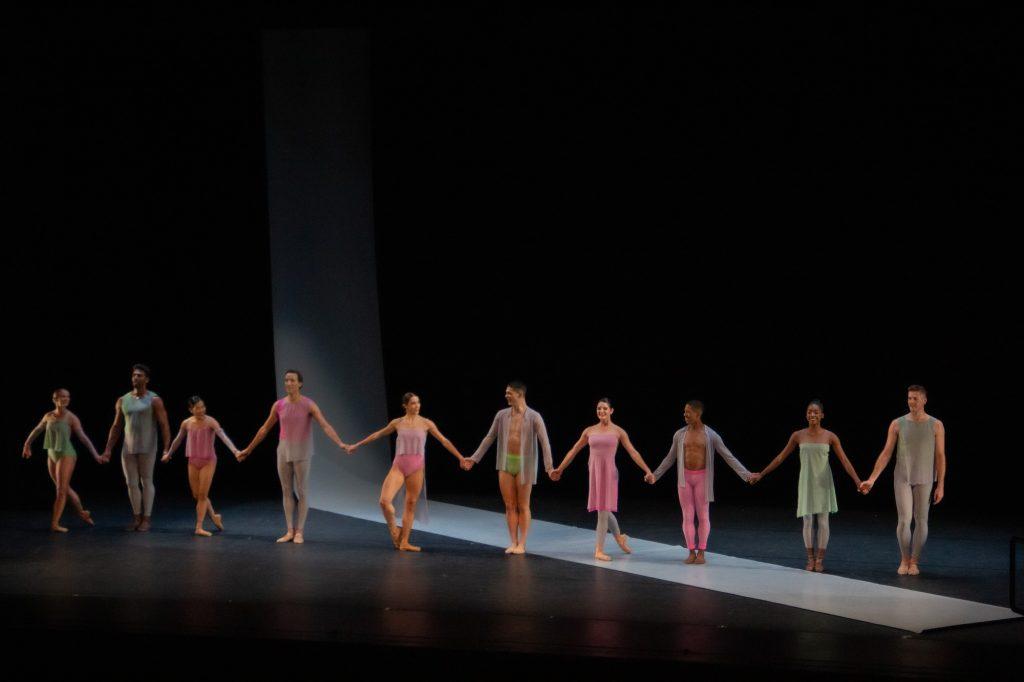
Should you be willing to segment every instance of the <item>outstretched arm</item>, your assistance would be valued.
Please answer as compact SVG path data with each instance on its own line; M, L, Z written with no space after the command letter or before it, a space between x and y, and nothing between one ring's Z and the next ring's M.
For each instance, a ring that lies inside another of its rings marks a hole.
M682 436L677 434L673 439L671 447L668 453L661 463L653 473L653 480L648 480L649 483L653 483L661 478L661 477L672 465L676 463L678 453L681 443Z
M792 434L783 450L758 474L754 474L754 482L756 482L764 477L779 466L796 448L798 444L796 434Z
M863 481L859 487L862 494L868 494L879 476L886 467L893 453L898 435L898 425L896 420L892 420L887 432L887 439L882 451L877 459L872 473L866 481Z
M26 440L23 447L22 456L27 459L31 457L32 454L31 449L31 445L38 436L45 431L46 425L46 418L44 417L36 427L31 431Z
M557 468L549 472L549 476L553 481L558 481L563 473L577 454L581 451L582 447L587 444L587 439L589 428L583 431L580 437L563 459Z
M545 470L549 474L554 470L553 459L549 439L543 419L538 412L536 413L534 426L535 432L539 441L542 452Z
M428 433L440 442L444 448L456 457L460 464L466 459L458 450L437 428L434 422L430 420L426 420L428 425Z
M121 408L122 403L119 397L115 405L115 419L111 427L108 435L108 439L101 457L105 463L109 461L112 449L114 448L123 433L124 427L124 416Z
M215 434L228 449L233 454L237 456L239 451L230 439L218 421L211 418Z
M725 445L720 436L716 433L714 440L713 438L714 449L738 475L743 481L749 481L753 475L751 474L729 450Z
M640 454L635 448L631 442L628 435L621 427L619 430L619 439L624 448L636 464L645 473L645 482L654 477L652 472Z
M71 420L71 427L73 432L84 445L96 461L100 462L101 458L90 439L85 432L78 417L74 415L69 415Z
M858 476L852 464L844 452L837 436L832 433L831 441L831 445L840 461L844 469L854 482L855 486L859 490L862 482Z
M348 446L347 451L350 454L363 445L375 441L392 433L396 430L398 419L394 419L388 423L385 427L371 434L354 444Z
M495 415L490 429L473 455L470 456L464 464L464 466L467 470L472 467L474 463L479 463L494 442L497 436L499 427L500 413Z
M186 425L188 420L187 419L182 422L179 430L174 439L165 450L161 460L163 462L168 462L181 443L187 436L187 430Z
M935 455L936 477L937 482L934 492L934 503L937 504L944 498L944 479L946 471L945 435L944 426L941 421L936 420L935 425Z
M248 457L252 451L269 433L278 420L277 413L274 406L272 406L268 418L255 435L248 446L236 454L237 461L242 461Z
M347 450L348 446L340 438L333 428L328 422L317 405L312 402L310 411L313 417L319 424L329 439L341 448Z

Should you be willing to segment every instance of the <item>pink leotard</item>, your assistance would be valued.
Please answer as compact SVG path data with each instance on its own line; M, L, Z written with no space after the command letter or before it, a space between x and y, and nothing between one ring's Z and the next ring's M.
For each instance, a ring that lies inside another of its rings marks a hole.
M424 468L425 464L424 454L427 435L427 430L407 428L397 428L396 433L396 451L393 467L397 468L404 476L408 476Z
M588 438L589 450L589 477L590 483L587 511L617 511L618 473L615 463L615 457L619 439L617 431L605 433L591 433Z
M214 429L207 425L196 428L192 428L187 431L186 444L186 456L191 464L199 469L216 460L214 445Z
M282 398L275 403L275 410L278 416L280 427L278 451L279 461L292 462L309 460L312 455L312 410L315 405L313 401L302 395L299 400L293 403L286 398Z

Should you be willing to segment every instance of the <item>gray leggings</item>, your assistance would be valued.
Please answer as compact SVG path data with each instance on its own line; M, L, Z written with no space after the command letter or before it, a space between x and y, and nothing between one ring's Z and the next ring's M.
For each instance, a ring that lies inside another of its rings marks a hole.
M288 462L284 457L279 455L277 464L279 476L282 488L284 512L288 529L302 530L308 513L308 504L306 491L310 465L310 460ZM296 509L296 504L298 509L298 518L293 525L293 519Z
M126 481L133 514L138 515L151 516L155 492L153 481L153 476L157 453L153 453L129 454L122 454L122 466Z
M818 524L817 539L817 545L818 549L826 549L830 538L829 513L808 514L802 517L803 523L803 538L806 549L813 549L815 536L813 528L814 519L817 519Z
M602 544L606 533L610 531L613 535L617 536L621 534L619 526L613 513L609 511L598 511L597 534L598 543Z
M912 485L908 483L896 482L895 487L895 497L898 515L897 536L902 557L920 557L924 545L927 539L928 531L928 518L932 485L926 484ZM916 526L911 533L911 525L912 518Z

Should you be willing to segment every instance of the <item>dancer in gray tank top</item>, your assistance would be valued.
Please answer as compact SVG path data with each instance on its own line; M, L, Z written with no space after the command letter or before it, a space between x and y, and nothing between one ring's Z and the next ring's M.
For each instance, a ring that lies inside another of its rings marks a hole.
M909 414L894 420L890 425L885 445L869 478L861 484L860 490L864 495L868 493L896 450L896 461L894 469L894 486L898 517L897 536L901 553L901 560L898 570L899 575L919 575L919 559L927 538L929 505L932 499L936 505L943 499L946 467L944 426L942 422L926 414L924 410L928 398L923 386L913 385L908 388ZM913 534L910 527L912 518L914 522Z
M157 426L160 431L165 449L170 446L170 431L166 411L161 398L147 388L150 376L149 368L144 365L137 364L132 367L132 390L117 400L115 407L116 413L101 460L105 463L110 461L111 452L123 434L124 438L122 449L122 465L133 513L133 520L127 530L149 531L151 524L151 517L155 491L153 475L157 454Z

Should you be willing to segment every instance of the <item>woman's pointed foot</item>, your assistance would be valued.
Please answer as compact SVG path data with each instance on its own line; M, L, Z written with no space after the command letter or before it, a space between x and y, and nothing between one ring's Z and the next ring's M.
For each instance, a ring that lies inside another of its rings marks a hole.
M610 561L613 559L601 550L596 550L594 556L595 559L601 561Z
M628 545L628 537L625 533L613 536L623 552L627 554L631 554L632 552L631 548Z
M223 531L224 529L222 518L221 514L213 514L212 517L212 521L219 531Z
M84 509L78 512L79 517L87 524L91 526L95 526L95 522L91 519L91 512Z
M388 531L390 535L393 545L395 549L400 549L400 530L397 525L388 525Z

